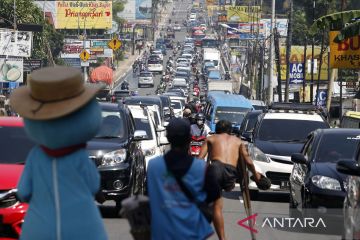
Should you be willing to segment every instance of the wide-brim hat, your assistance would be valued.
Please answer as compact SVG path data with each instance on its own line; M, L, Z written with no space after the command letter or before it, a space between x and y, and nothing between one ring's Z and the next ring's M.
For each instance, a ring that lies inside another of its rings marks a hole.
M28 85L17 88L12 93L10 97L10 103L12 108L21 116L28 119L37 120L47 120L59 118L67 115L77 110L94 98L96 94L103 86L99 84L85 84L80 70L69 67L57 66L55 67L48 67L37 70L33 72L28 80Z

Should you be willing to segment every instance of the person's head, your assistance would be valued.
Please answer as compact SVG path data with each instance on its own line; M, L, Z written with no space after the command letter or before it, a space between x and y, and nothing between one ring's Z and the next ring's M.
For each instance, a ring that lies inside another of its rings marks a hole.
M232 126L231 122L230 122L226 120L219 120L221 121L217 122L215 129L216 134L227 133L227 134L231 134L232 130Z
M205 118L204 114L202 113L198 113L195 118L196 119L196 123L200 128L204 126Z
M191 115L191 110L189 108L185 108L183 112L183 118L189 118Z
M190 128L190 123L184 119L178 118L175 118L171 119L167 127L166 126L167 134L167 138L170 144L172 149L176 148L184 150L187 150L191 139Z

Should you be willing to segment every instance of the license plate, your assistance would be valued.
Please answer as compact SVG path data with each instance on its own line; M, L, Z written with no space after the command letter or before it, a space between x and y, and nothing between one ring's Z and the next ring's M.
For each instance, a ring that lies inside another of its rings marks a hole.
M283 189L289 189L290 187L290 182L288 181L281 181L280 184L280 188Z

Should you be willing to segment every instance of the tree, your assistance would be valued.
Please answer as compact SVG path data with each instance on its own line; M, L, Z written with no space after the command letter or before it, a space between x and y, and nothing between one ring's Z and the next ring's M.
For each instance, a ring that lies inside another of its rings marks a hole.
M36 58L43 59L49 58L49 55L47 45L49 44L51 51L53 57L56 58L59 54L63 46L63 34L57 31L44 19L44 15L41 9L36 6L32 0L15 0L16 6L16 24L22 23L37 24L43 26L43 32L35 32L33 35L33 43L32 58ZM4 19L13 25L14 17L14 0L0 0L0 18Z

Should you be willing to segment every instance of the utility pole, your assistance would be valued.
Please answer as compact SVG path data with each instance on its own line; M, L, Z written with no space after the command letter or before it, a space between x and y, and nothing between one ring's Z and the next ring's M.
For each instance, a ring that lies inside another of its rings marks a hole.
M271 22L270 33L271 31L270 43L270 47L269 62L270 60L269 68L270 66L269 73L268 92L268 104L272 103L273 99L273 89L272 85L273 67L274 57L273 53L274 37L274 31L273 31L275 23L275 0L272 0L272 9Z
M286 48L286 73L285 92L285 102L289 102L289 90L290 72L290 60L291 54L292 36L292 30L293 12L293 0L290 0L290 7L288 25L287 35Z
M311 67L311 74L310 91L310 102L313 103L313 94L314 76L314 48L315 40L313 35L312 40L312 50ZM312 13L313 23L315 20L315 14L316 0L313 0L313 6Z
M277 30L277 27L275 27L274 30L274 36L275 54L275 59L277 70L277 78L278 84L277 88L278 96L278 101L281 102L282 102L282 83L281 74L280 57L280 49L279 38L279 34Z
M303 88L303 95L302 93L303 102L305 102L306 84L306 71L307 55L307 35L305 35L304 53L303 70L303 80L302 84Z
M16 9L16 0L13 1L14 16L13 25L15 31L17 28L17 24Z

